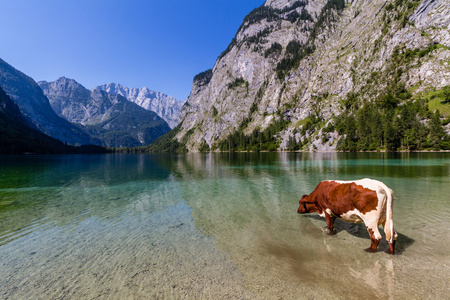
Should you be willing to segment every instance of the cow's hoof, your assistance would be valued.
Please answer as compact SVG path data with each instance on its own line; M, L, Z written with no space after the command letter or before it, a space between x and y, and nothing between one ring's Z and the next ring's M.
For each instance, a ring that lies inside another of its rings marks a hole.
M395 239L393 243L389 243L389 247L386 251L387 254L389 254L393 255L395 252Z
M334 229L332 230L330 230L328 226L326 226L322 228L323 232L329 235L335 235L336 233Z
M368 253L373 253L377 252L377 249L373 249L370 247L363 250Z

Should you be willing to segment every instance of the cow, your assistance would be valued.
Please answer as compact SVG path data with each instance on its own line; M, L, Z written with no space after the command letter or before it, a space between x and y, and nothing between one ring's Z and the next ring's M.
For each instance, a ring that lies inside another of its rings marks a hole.
M359 223L364 222L370 235L371 245L364 251L371 252L376 252L377 248L382 237L378 229L378 225L383 225L386 237L389 244L389 248L386 252L393 255L395 251L395 242L397 238L397 234L394 229L392 213L393 213L393 191L383 183L376 180L366 178L361 180L349 181L343 181L329 180L320 182L315 189L310 195L303 195L299 203L298 213L302 214L306 213L317 212L320 216L325 217L330 236L334 234L333 224L336 217L348 222L355 223Z

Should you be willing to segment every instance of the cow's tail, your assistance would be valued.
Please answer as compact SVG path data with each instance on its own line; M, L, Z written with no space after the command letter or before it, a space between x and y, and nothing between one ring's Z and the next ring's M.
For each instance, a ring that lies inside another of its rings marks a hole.
M394 194L392 190L388 188L386 190L386 195L387 199L386 204L386 219L384 229L386 235L386 239L390 244L394 244L394 243L397 238L397 234L394 229L393 220L393 206Z

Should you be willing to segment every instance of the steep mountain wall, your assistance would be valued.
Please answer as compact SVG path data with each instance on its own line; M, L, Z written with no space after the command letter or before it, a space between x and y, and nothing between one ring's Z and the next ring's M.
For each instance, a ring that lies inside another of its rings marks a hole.
M342 103L352 94L357 94L359 102L373 102L395 86L404 86L406 90L416 93L442 88L450 84L449 13L448 1L442 0L407 1L357 0L353 1L325 0L293 1L272 0L251 12L245 19L229 46L219 57L212 69L195 76L192 91L181 114L177 140L186 144L189 151L197 151L206 145L212 149L218 149L233 134L243 132L241 139L247 139L270 128L269 134L276 137L278 150L287 148L290 141L302 144L303 149L334 150L340 137L338 130L323 131L333 118L347 109ZM321 125L313 130L306 130L314 119Z

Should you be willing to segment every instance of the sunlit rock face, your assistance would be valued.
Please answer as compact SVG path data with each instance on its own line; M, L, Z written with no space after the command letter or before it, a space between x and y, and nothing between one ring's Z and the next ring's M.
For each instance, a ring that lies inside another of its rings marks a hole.
M424 0L409 18L409 21L413 22L414 26L421 30L425 31L434 42L442 44L450 48L450 2L445 0Z
M74 123L78 123L84 125L94 125L109 119L114 110L116 105L125 99L109 94L98 89L89 90L74 80L62 77L53 82L46 82L44 81L38 82L44 93L49 99L51 105L55 112L69 121Z
M257 129L263 130L278 120L287 120L290 124L278 133L279 149L283 150L291 138L297 142L309 138L307 148L311 150L335 150L337 133L325 133L321 130L302 136L301 130L306 119L312 115L317 115L325 125L335 116L342 112L341 101L351 92L360 93L360 101L374 101L387 87L387 82L392 79L389 69L393 62L394 53L407 50L425 49L436 42L443 45L402 67L403 72L399 80L408 88L417 87L414 92L420 92L429 88L441 88L450 83L450 74L448 40L449 31L448 0L426 0L415 6L400 6L380 0L370 1L362 0L342 2L340 7L333 6L331 1L323 0L295 1L279 0L268 0L264 5L251 12L244 20L231 43L218 58L211 71L194 77L191 93L180 115L181 128L177 136L177 140L185 142L190 151L197 151L205 143L212 147L227 138L229 134L239 130L248 136ZM289 65L289 59L293 62L294 44L310 51ZM372 74L382 74L376 84L370 83ZM412 16L405 19L397 16ZM323 140L323 134L329 135Z

